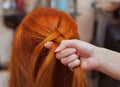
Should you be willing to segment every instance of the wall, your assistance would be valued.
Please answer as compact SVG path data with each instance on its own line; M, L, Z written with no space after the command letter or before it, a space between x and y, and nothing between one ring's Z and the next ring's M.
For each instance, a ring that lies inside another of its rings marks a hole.
M79 29L79 33L81 37L82 40L85 41L90 42L92 39L93 32L94 18L94 13L91 7L91 2L94 0L77 0L77 12L78 14L76 18L76 22L77 22Z

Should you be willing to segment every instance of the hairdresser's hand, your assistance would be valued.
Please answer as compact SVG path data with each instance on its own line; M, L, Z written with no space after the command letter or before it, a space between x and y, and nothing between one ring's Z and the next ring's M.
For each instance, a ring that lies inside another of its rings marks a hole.
M74 69L77 65L78 67L80 63L81 65L84 70L96 70L106 74L107 75L108 75L116 79L120 80L120 70L119 66L120 62L120 53L118 52L113 51L108 49L103 48L94 46L95 45L89 44L89 43L78 40L65 40L61 42L59 46L56 50L55 53L56 51L56 57L62 61L63 60L64 60L63 64L68 65L68 66L70 69ZM46 47L50 48L51 46L49 45L53 43L52 42L48 42L46 45ZM66 61L71 60L74 59L73 61L68 62ZM78 57L79 56L80 61L79 63L78 58ZM78 55L77 57L76 55L77 55Z
M61 60L61 61L64 65L68 65L68 66L71 70L75 68L75 67L80 65L80 62L82 67L84 70L89 70L93 69L98 68L99 62L97 58L95 56L95 51L97 48L97 47L85 42L78 40L65 40L61 42L58 48L57 48L55 52L56 52L56 58L60 60ZM49 48L51 47L52 42L48 42L47 44L46 42L46 47Z
M56 58L60 60L62 64L67 65L70 69L71 70L73 71L73 68L78 66L80 64L80 60L78 55L76 54L77 50L76 49L72 47L73 48L67 48L62 51L58 53L56 51ZM45 45L46 48L51 49L53 42L47 42ZM58 56L61 55L60 57Z

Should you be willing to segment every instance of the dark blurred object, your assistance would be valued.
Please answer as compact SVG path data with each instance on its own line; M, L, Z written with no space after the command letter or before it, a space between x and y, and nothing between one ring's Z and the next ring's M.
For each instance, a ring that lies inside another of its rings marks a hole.
M105 48L115 51L120 52L120 25L116 24L108 24L108 26L106 32L105 44ZM99 83L99 87L120 87L120 80L116 80L108 76L101 73L100 76Z
M112 16L117 19L120 19L120 2L102 2L96 1L98 2L94 2L92 5L92 7L96 10L94 11L100 12L106 14L108 14Z
M113 9L113 14L114 18L119 19L120 19L120 6L118 6L114 11Z
M5 15L4 17L4 21L5 25L9 28L11 28L15 30L17 26L18 26L25 15L25 13L23 14L19 14L9 15Z
M97 87L120 87L120 81L118 80L116 80L105 75L101 74L100 76L101 78L99 80L99 86Z
M95 22L95 26L96 24L95 29L96 29L94 33L94 36L93 37L94 37L98 36L96 34L98 33L98 29L100 30L100 32L104 30L105 30L105 34L103 47L108 48L106 49L111 49L111 50L120 52L120 2L114 2L115 1L113 0L113 2L104 2L105 1L101 2L95 2L93 3L93 7L97 16L97 17L101 17L99 19L101 24L103 21L103 24L98 27L100 27L102 28L96 28L96 27L97 26L99 25L98 18L97 20L97 24ZM95 78L94 77L99 75L99 86L97 87L120 87L120 81L114 79L102 73L100 73L97 75L95 73L96 72L93 72L93 76L91 77ZM97 43L96 43L96 39L93 38L94 41L93 45L94 44L99 44ZM103 33L103 32L99 35L99 37L103 37L101 36ZM104 27L104 22L106 22L106 24ZM96 32L97 30L97 33Z
M112 50L120 52L120 25L115 25L109 24L106 31L106 36L105 43L105 47Z

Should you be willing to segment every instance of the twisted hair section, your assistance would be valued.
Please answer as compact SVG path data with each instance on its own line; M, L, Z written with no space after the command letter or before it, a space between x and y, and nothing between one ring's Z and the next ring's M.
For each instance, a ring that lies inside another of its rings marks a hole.
M82 70L81 66L79 66L76 68L75 68L74 72L70 71L67 66L62 65L59 60L56 59L54 55L54 52L57 47L62 40L73 39L79 39L79 37L77 31L77 26L73 19L70 16L63 12L62 11L50 8L38 8L34 10L25 17L19 26L16 32L15 38L14 40L14 44L11 57L10 64L10 69L9 69L11 74L10 76L10 80L9 87L86 87L85 79L83 70ZM54 42L51 49L49 50L44 47L44 44L49 41L53 41Z

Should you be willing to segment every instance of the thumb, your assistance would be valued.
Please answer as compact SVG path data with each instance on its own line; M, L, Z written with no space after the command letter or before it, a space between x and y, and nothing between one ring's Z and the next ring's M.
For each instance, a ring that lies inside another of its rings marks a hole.
M47 44L46 42L44 46L49 49L53 48L52 47L53 42L47 42Z

